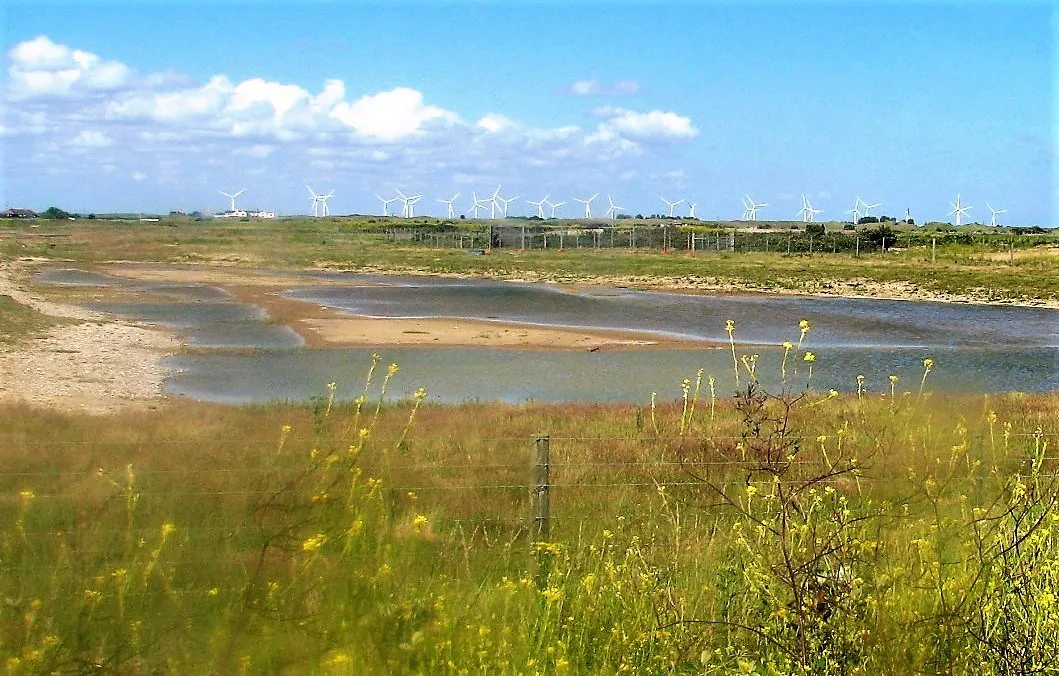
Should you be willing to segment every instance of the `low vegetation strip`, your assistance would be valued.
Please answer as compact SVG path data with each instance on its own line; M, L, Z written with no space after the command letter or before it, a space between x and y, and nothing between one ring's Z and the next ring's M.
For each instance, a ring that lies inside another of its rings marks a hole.
M18 237L0 238L0 253L6 258L63 259L83 266L117 260L290 269L311 268L400 271L590 282L594 280L635 280L639 286L726 288L889 297L922 297L979 302L1059 303L1059 239L1054 235L1018 235L1010 232L968 233L916 230L899 233L899 247L860 253L825 249L798 251L728 248L688 250L689 238L731 233L721 224L667 227L673 236L666 248L607 246L609 238L584 235L584 247L522 249L511 246L490 249L487 255L469 255L474 248L459 233L488 232L487 222L460 225L428 219L415 224L420 240L392 238L391 224L383 219L352 217L340 219L284 219L271 222L225 222L180 220L136 224L102 221L44 222L34 231L23 225ZM560 226L561 231L592 233L597 229L573 220ZM435 232L448 233L450 246L433 246ZM801 232L790 235L798 241L812 236ZM465 242L466 248L455 248L450 242ZM660 230L658 223L641 228ZM773 235L786 240L788 232Z
M1027 673L1056 668L1054 646L1059 637L1055 442L1059 441L1059 400L1056 396L932 397L926 368L923 383L898 383L885 395L762 390L746 378L736 398L710 396L706 381L686 382L684 399L652 406L421 406L418 399L394 407L362 399L339 405L327 390L310 406L227 407L176 403L157 412L128 411L105 419L7 406L0 417L0 594L0 650L10 672L81 670L289 673L755 673ZM534 439L551 435L551 528L547 540L533 540L531 501Z

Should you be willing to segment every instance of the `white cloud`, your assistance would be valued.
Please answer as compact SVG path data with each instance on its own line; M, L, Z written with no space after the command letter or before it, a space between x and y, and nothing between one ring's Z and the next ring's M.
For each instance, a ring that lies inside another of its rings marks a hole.
M18 100L51 96L66 96L81 92L106 91L119 89L130 84L133 78L131 69L121 63L103 60L99 56L55 43L44 35L14 46L8 53L9 69L8 95L11 99Z
M67 145L78 148L101 148L110 146L114 144L114 140L102 132L94 130L83 130L75 137L68 142Z
M605 87L595 79L575 81L563 91L575 96L621 96L638 94L641 88L639 82L629 79L618 80L613 86Z
M438 121L453 123L458 122L459 118L456 114L436 106L424 104L422 93L409 88L399 87L390 91L364 97L351 104L344 102L336 104L331 112L331 116L352 128L361 136L387 141L393 141L418 132L427 122Z
M577 96L587 96L597 94L601 91L598 82L593 79L589 80L575 81L569 88L570 93Z
M516 122L506 116L494 113L489 113L482 117L476 124L477 127L488 132L494 133L512 129L518 126Z
M656 109L646 113L642 113L610 106L594 109L593 114L607 120L604 124L611 127L624 136L644 139L653 138L692 138L698 135L699 131L692 123L690 118L671 112L666 112Z

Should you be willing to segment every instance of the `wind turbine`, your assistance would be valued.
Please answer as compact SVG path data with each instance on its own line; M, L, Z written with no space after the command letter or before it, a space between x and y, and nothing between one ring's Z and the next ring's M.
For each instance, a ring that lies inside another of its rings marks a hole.
M671 202L663 197L659 198L669 206L669 211L667 216L671 218L675 216L674 211L676 206L681 204L685 201L682 199L675 202Z
M954 209L946 215L955 215L955 225L960 226L962 217L967 215L967 212L973 207L970 205L961 205L960 196L961 195L957 194L956 201L950 204Z
M472 192L472 200L473 218L477 219L479 216L479 210L485 208L488 200L479 200L476 195L476 193Z
M495 220L496 216L496 211L498 204L499 196L501 188L499 183L492 196L487 200L490 204L490 218Z
M538 201L527 200L527 204L533 205L537 207L537 212L536 217L539 219L544 220L544 205L548 203L548 195L547 195Z
M767 207L768 203L756 203L751 199L749 195L744 195L743 202L745 209L743 216L743 220L757 221L757 210L760 208Z
M459 197L460 193L458 191L453 197L448 200L437 198L437 202L438 201L447 205L447 214L446 218L451 219L455 218L452 203Z
M605 212L605 218L616 218L618 211L625 208L621 206L615 205L610 195L608 194L609 209Z
M508 210L510 203L515 201L520 197L517 195L511 198L497 197L498 200L503 203L501 210L505 219L508 215Z
M375 195L382 203L383 207L383 211L382 216L389 216L388 211L388 205L401 199L398 197L386 199L377 194Z
M854 207L850 210L843 213L851 214L853 217L853 224L856 225L858 224L862 216L861 217L860 207L862 203L861 199L858 196L855 201Z
M325 217L329 215L327 200L333 196L334 192L333 190L325 194L316 194L306 183L306 186L310 194L313 203L312 210L312 215L315 217L320 216Z
M236 211L236 198L247 190L244 188L232 194L227 193L223 191L217 191L221 194L229 198L230 200L230 211Z
M585 206L585 214L584 218L588 219L591 218L591 212L590 205L593 200L598 197L598 193L597 193L586 199L572 198L575 201L583 203Z
M871 215L870 213L871 209L877 208L881 206L881 203L872 204L862 203L864 210L864 216L866 217Z
M697 220L695 215L695 211L697 204L693 202L689 202L689 213L688 217L691 219L695 219Z
M415 204L419 202L423 198L423 194L417 194L407 198L406 207L407 212L406 217L409 218L414 218L414 208Z
M557 217L556 213L559 208L565 204L565 201L561 201L556 203L549 203L551 211L550 216L553 219Z
M802 221L807 223L815 221L815 214L822 213L822 210L814 209L806 196L802 194L803 209L799 213L802 217Z
M997 227L997 215L1004 213L1006 213L1006 209L1002 209L998 210L993 208L987 203L987 207L992 212L991 223L990 222L991 227Z

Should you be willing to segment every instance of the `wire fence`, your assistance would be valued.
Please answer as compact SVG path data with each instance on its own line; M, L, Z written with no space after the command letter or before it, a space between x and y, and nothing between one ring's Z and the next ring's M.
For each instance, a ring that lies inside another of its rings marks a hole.
M356 466L363 476L376 479L383 499L396 508L414 508L431 514L434 521L454 526L494 528L541 534L553 523L578 522L593 514L616 512L618 504L645 503L661 495L706 491L705 477L722 485L744 483L767 468L765 464L738 454L742 436L629 436L557 435L553 436L499 436L477 440L495 457L479 461L448 456L431 461L371 458ZM73 524L77 499L109 500L116 505L126 498L169 505L198 501L233 502L252 506L282 492L285 479L312 471L307 466L214 466L141 467L131 466L84 468L71 470L5 468L0 462L0 506L11 514L31 490L33 499L56 504L68 524ZM1008 445L1022 452L1044 442L1050 445L1042 460L1059 469L1059 430L1015 430L994 434L971 434L961 439L984 450ZM803 454L785 462L791 473L775 480L788 485L800 485L822 466L816 439L804 439ZM53 441L0 436L0 450L33 452L55 443L75 454L99 445L88 439ZM857 472L856 481L868 487L881 481L892 483L895 477L877 473L870 460ZM165 444L169 449L200 445L202 441L171 439L128 443L133 447L149 448ZM91 525L93 535L150 534L158 527L135 528L126 524L120 530ZM26 538L53 539L63 530L52 526L44 530L22 529ZM233 527L196 524L197 537L228 532ZM985 468L968 480L993 483L1003 478ZM253 447L242 438L209 442ZM1013 466L1021 460L1014 450L1006 459ZM411 438L410 444L445 441ZM309 458L305 448L288 450ZM244 463L261 457L248 453Z
M1047 235L1023 235L994 233L894 231L885 223L874 226L846 224L836 231L835 224L801 223L762 221L731 227L663 220L653 224L628 225L604 222L575 225L547 225L533 220L519 225L504 224L486 225L471 229L446 230L435 227L388 229L386 234L388 241L412 243L439 249L463 249L476 253L489 249L551 250L555 251L571 249L680 251L690 253L784 253L789 254L844 253L856 256L881 253L896 249L927 247L933 257L937 246L955 244L983 246L1001 253L1055 241Z

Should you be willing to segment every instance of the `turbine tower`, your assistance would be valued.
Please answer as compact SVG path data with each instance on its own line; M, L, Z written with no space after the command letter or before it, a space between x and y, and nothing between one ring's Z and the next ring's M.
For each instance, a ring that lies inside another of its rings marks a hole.
M815 215L822 212L822 210L814 209L806 196L802 194L803 209L799 213L802 217L802 221L808 223L815 221Z
M961 223L962 217L967 215L967 212L973 207L970 205L961 205L960 196L961 195L957 194L956 201L950 204L954 209L946 215L955 215L955 225L959 226Z
M997 215L1004 213L1006 213L1006 209L993 209L987 202L987 207L992 213L991 221L990 223L991 227L997 227Z
M743 220L756 221L757 217L757 210L760 208L767 207L768 203L755 203L748 194L742 199L745 209L743 215Z
M496 197L502 203L501 210L505 219L508 215L508 209L510 204L518 199L520 197L517 195L511 198Z
M668 217L673 218L675 215L674 211L676 206L681 204L685 201L683 199L673 202L671 202L664 197L660 197L661 200L669 206Z
M593 200L598 197L598 193L596 193L586 199L572 198L575 201L583 203L585 206L585 214L584 218L589 219L591 218L591 212L590 205Z
M853 216L853 224L856 225L860 222L859 221L862 216L860 209L863 202L859 197L856 197L854 207L850 210L843 213L852 214Z
M447 205L447 219L452 219L456 216L454 216L453 202L459 197L460 193L458 191L454 196L447 200L436 198L438 201Z
M538 201L527 200L527 204L533 205L537 207L537 211L536 216L539 219L544 220L544 205L548 203L548 195L547 195Z
M246 191L245 187L234 193L230 194L223 191L217 191L221 194L229 198L230 200L230 211L236 211L236 198L240 195Z
M557 218L556 213L559 208L565 204L565 201L561 201L556 203L549 203L551 211L549 218Z
M401 199L398 197L386 199L376 194L377 199L379 199L383 207L383 211L382 216L389 216L388 211L388 205Z
M333 190L325 194L317 194L306 183L306 186L311 196L312 202L312 215L315 217L320 216L325 217L329 215L327 200L333 196L334 192Z
M490 204L490 218L495 220L496 216L496 211L498 204L499 196L501 188L499 183L492 196L487 200Z

